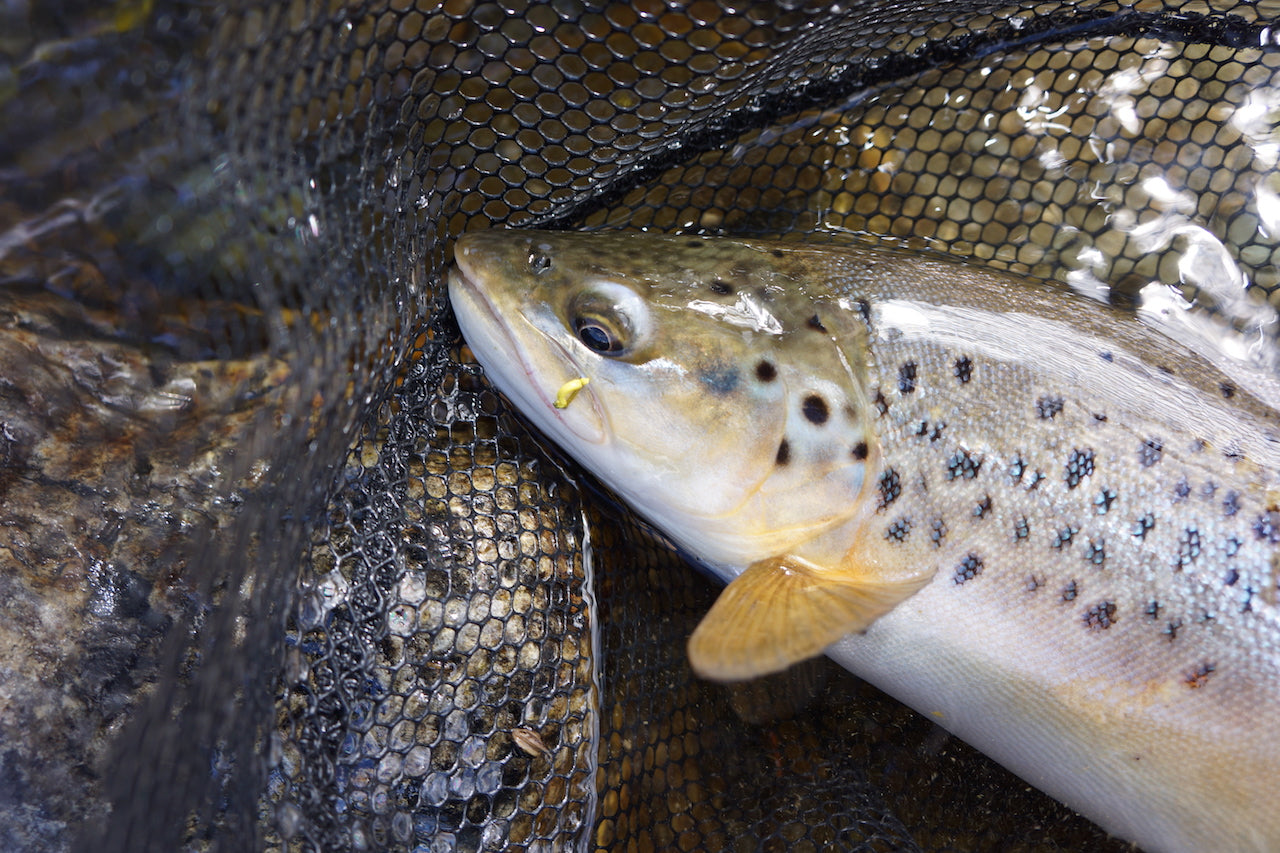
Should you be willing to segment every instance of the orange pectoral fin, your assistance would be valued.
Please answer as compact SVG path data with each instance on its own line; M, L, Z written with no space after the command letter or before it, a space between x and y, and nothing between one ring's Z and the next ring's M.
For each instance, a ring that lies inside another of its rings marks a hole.
M925 585L931 579L932 571L889 581L878 580L865 573L822 568L800 558L786 555L756 562L726 587L690 638L687 648L692 669L700 677L720 681L737 681L780 671L795 663L815 656L846 634L861 631Z

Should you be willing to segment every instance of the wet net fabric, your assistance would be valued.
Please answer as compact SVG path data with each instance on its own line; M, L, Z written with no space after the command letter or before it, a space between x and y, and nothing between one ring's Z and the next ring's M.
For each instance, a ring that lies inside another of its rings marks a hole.
M815 240L876 238L1068 283L1098 299L1205 308L1245 335L1273 333L1280 203L1273 10L1256 3L633 3L294 2L11 5L0 12L0 459L5 697L0 702L0 846L17 850L1037 850L1123 847L933 727L823 662L760 689L710 686L690 677L682 645L716 590L521 426L467 358L440 287L453 236L466 229L507 225L765 234Z

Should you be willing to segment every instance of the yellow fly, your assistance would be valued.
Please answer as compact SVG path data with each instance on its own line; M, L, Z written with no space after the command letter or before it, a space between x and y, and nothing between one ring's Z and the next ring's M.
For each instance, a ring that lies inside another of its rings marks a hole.
M558 391L553 406L558 409L565 409L577 395L590 381L588 377L579 377L568 381Z

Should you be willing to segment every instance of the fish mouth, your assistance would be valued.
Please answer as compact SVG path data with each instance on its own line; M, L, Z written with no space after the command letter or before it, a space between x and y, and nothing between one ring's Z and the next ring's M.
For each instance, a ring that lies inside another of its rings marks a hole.
M477 357L491 382L540 428L552 433L567 431L578 440L598 445L605 441L604 419L598 398L589 385L583 388L569 407L555 408L556 395L566 382L583 376L571 354L557 341L517 315L510 319L504 316L478 283L481 278L467 252L458 250L448 281L450 300L466 341ZM556 368L535 369L533 355L520 345L511 320L528 323L531 332L546 343L544 362L556 362Z

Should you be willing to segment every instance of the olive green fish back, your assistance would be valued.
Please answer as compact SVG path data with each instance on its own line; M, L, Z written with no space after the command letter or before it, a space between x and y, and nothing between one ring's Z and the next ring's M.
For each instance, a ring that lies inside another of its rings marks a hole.
M440 286L453 235L487 226L633 227L842 240L857 231L1071 284L1121 303L1155 280L1250 331L1269 322L1263 303L1278 299L1274 89L1279 84L1270 4L1225 2L1042 3L550 2L452 0L201 4L132 2L11 6L0 12L0 261L5 393L0 395L7 665L18 699L0 711L0 847L17 850L982 849L1105 849L1101 833L920 719L824 664L756 694L696 682L684 664L684 641L715 591L521 428L463 353Z

